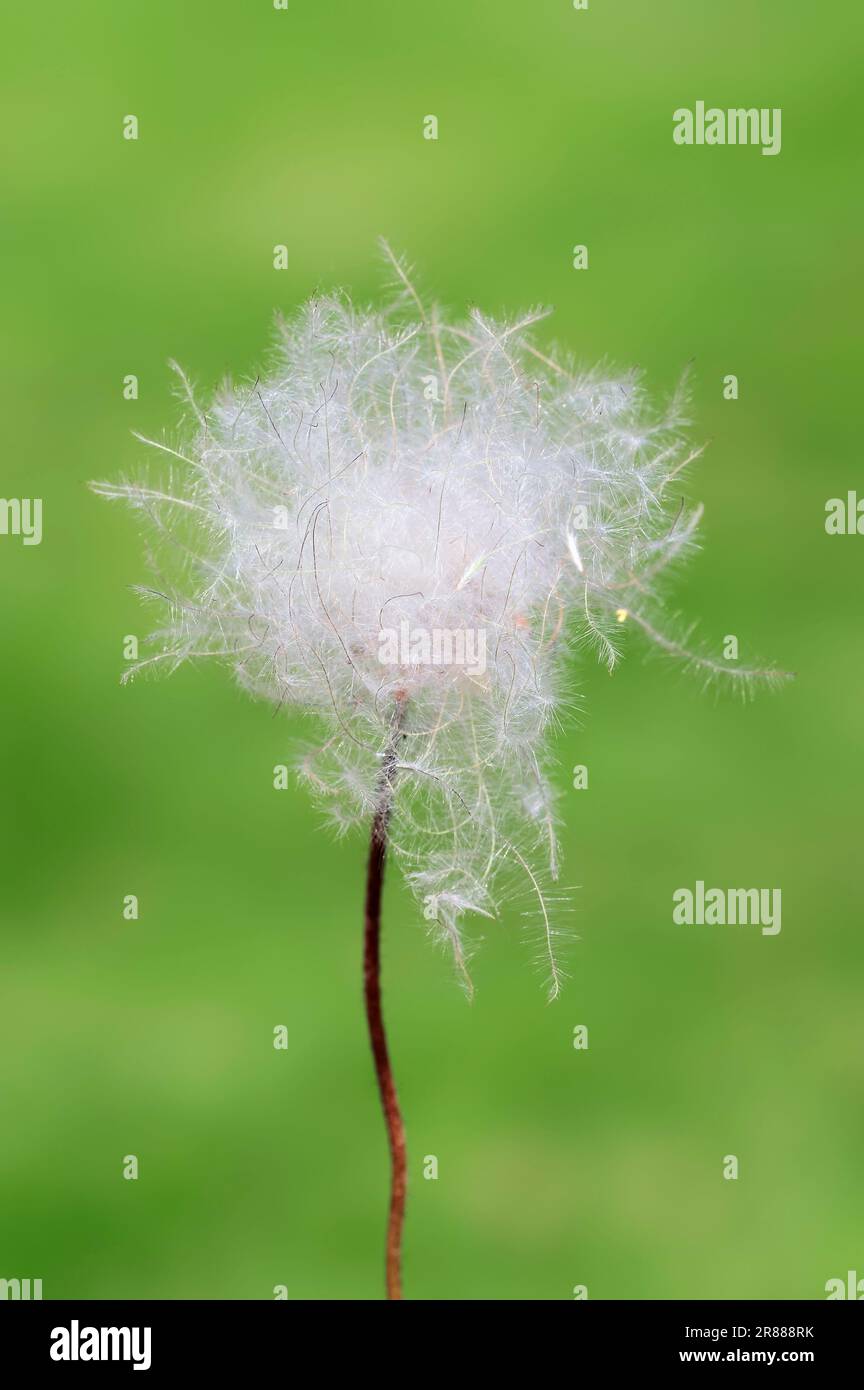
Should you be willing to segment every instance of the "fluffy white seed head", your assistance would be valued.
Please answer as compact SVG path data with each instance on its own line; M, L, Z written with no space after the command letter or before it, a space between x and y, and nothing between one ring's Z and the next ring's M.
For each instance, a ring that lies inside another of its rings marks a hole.
M170 578L149 592L167 605L168 619L143 667L208 655L223 658L245 688L279 705L297 704L320 714L322 738L300 756L298 767L340 830L368 821L385 797L390 805L389 839L434 934L449 945L468 988L466 918L496 916L503 901L513 899L535 925L551 998L563 979L557 949L562 928L553 794L544 767L544 738L567 693L567 648L589 642L611 669L625 628L632 623L673 655L691 656L649 619L660 571L692 546L699 512L685 512L674 482L692 457L683 439L680 396L661 416L650 412L636 378L579 372L538 352L527 335L539 312L502 325L474 311L464 324L447 323L420 303L401 263L392 261L404 292L385 313L358 309L343 295L314 299L280 327L270 372L239 390L226 386L208 409L199 408L182 377L196 421L188 447L158 444L167 467L160 482L96 485L105 496L123 496L149 516L162 540Z

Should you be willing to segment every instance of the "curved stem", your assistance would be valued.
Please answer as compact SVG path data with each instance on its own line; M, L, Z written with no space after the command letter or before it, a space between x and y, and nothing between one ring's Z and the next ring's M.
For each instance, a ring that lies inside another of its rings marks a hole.
M395 740L385 757L382 769L380 799L372 822L366 885L364 945L364 987L367 1021L391 1155L391 1188L386 1247L386 1286L388 1299L401 1300L401 1248L407 1184L405 1134L387 1044L382 1012L380 978L380 937L381 901L387 850L387 841L391 799L391 781L396 757Z

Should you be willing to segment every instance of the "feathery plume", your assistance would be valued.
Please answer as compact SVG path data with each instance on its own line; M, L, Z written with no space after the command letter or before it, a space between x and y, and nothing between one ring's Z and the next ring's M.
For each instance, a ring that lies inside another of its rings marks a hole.
M280 326L269 371L241 388L226 386L206 408L180 373L193 431L182 447L151 440L166 466L160 481L93 485L106 498L123 497L148 517L175 574L148 592L168 614L139 670L208 656L223 660L246 689L276 705L300 705L320 715L321 739L300 754L296 767L339 831L373 820L404 871L433 937L451 952L459 978L470 993L471 922L494 919L504 901L517 901L534 931L550 1000L561 992L565 896L559 889L555 799L544 758L545 738L567 700L569 654L585 646L613 670L628 627L711 678L726 678L746 693L755 681L781 679L774 670L741 670L690 651L660 617L662 578L695 548L700 509L688 510L672 486L698 454L686 444L683 391L662 412L652 411L637 376L584 372L539 350L530 337L542 309L501 324L476 310L457 324L421 301L404 263L385 247L398 297L386 311L357 308L344 294L315 298Z

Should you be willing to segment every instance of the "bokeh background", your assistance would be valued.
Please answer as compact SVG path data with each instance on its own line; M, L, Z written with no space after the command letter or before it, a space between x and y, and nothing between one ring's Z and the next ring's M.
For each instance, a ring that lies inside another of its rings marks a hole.
M826 1279L864 1268L862 1219L861 538L825 536L825 500L861 488L859 258L860 7L795 0L618 0L575 12L568 0L440 0L434 5L198 0L17 8L3 20L3 495L44 498L43 544L0 537L2 948L0 1048L0 1276L42 1277L45 1298L237 1298L359 1299L379 1297L388 1166L359 993L363 843L334 844L300 790L274 791L272 766L289 760L297 723L246 700L219 669L198 669L120 689L123 636L146 633L150 620L127 585L147 578L135 517L88 494L85 480L136 471L147 453L130 432L173 430L181 417L166 359L179 358L206 394L226 374L254 374L268 348L273 312L337 284L373 301L384 292L375 239L383 233L418 265L422 284L453 309L556 306L539 337L564 342L586 363L640 364L661 395L693 359L694 439L712 442L689 487L706 502L705 550L681 579L676 599L711 645L737 633L743 658L767 656L800 673L794 686L748 706L703 695L699 684L633 647L613 679L586 659L573 669L583 708L558 741L567 880L579 885L569 990L548 1007L517 917L490 926L475 965L477 1000L469 1007L395 878L386 899L385 998L412 1161L405 1272L409 1298L567 1300L578 1283L594 1298L823 1298ZM783 932L671 925L671 892L695 882L782 887ZM706 103L783 108L783 153L673 145L671 111ZM570 789L573 764L589 765L589 790ZM589 270L571 269L575 243L589 245ZM127 893L140 896L140 921L122 919ZM140 1180L122 1180L125 1154L139 1156ZM438 142L421 138L424 115L438 115ZM723 400L725 374L739 375L740 399ZM723 1181L725 1154L740 1159L739 1181ZM128 113L141 121L137 143L120 136ZM288 244L289 269L273 270L274 244ZM140 377L139 400L122 399L126 374ZM275 1024L289 1028L288 1051L273 1050ZM439 1158L439 1181L422 1179L427 1154ZM589 1026L589 1050L571 1046L578 1023Z

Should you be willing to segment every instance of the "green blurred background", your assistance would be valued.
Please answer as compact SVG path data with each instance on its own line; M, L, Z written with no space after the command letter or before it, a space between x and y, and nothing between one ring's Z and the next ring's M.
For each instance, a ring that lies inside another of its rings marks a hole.
M0 1010L0 1276L42 1277L45 1298L269 1298L280 1283L297 1299L379 1297L388 1166L359 993L363 843L333 844L301 789L273 790L272 766L289 760L296 725L245 699L215 667L120 689L123 636L148 632L150 620L126 585L147 578L135 517L88 494L85 481L136 470L148 454L129 431L157 434L180 420L167 358L178 358L206 392L226 374L255 373L269 344L272 315L333 284L381 297L380 233L413 259L424 285L453 309L556 306L549 333L590 363L639 364L661 394L694 359L694 438L712 443L690 486L706 502L705 550L682 578L676 596L711 645L737 633L742 657L767 656L800 673L795 686L746 706L713 697L635 644L614 679L585 659L573 673L585 705L558 741L567 880L579 885L570 988L548 1007L516 916L491 924L475 964L477 1000L469 1007L395 878L386 899L385 1003L411 1150L405 1293L423 1299L568 1299L578 1283L594 1298L823 1298L826 1279L864 1268L860 882L862 538L825 536L824 503L862 480L857 311L861 36L856 5L763 0L591 3L441 0L434 5L198 0L16 8L3 43L3 495L44 498L42 546L0 537L2 692L2 1006ZM695 882L783 887L783 932L671 925L671 892ZM673 145L671 111L695 103L783 108L783 153ZM570 789L573 763L589 765L589 790ZM589 245L589 270L571 269L573 244ZM140 921L123 921L122 899L139 895ZM288 244L289 270L272 269L274 244ZM740 399L722 399L725 374L739 375ZM575 1024L589 1026L589 1051L572 1049ZM125 1154L140 1158L139 1181L123 1181ZM439 141L422 139L424 115L438 115ZM128 113L141 121L137 143L120 137ZM140 377L139 400L122 399L126 374ZM728 1153L741 1162L738 1182L721 1177ZM275 1024L289 1028L288 1051L273 1050ZM421 1176L427 1154L439 1157L439 1181Z

